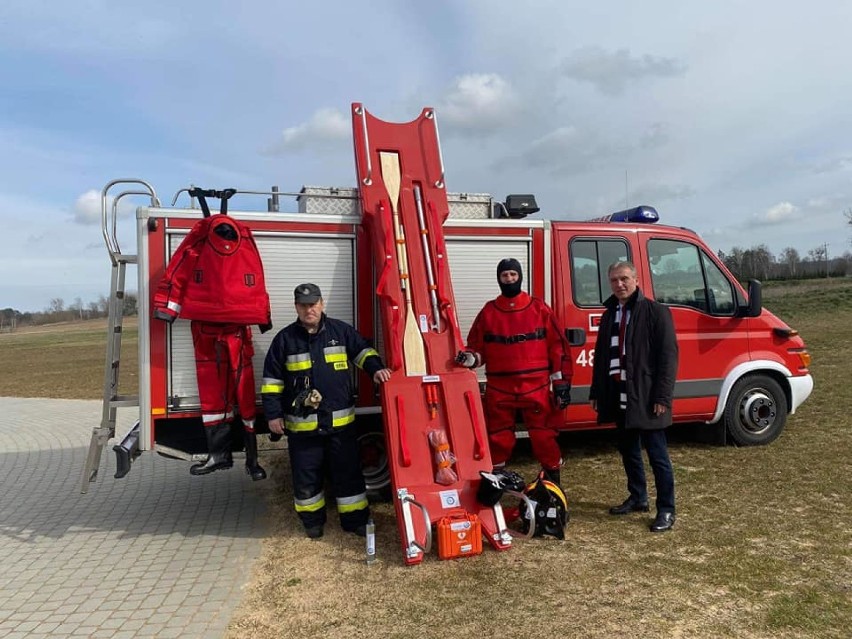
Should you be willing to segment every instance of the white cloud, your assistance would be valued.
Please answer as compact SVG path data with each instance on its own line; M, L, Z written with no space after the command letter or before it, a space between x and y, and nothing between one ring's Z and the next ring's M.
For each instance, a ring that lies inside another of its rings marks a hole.
M517 112L520 106L519 101L510 83L498 74L490 73L468 74L457 77L440 103L439 111L442 124L446 124L462 133L479 134L491 132L505 125Z
M81 224L93 224L100 223L102 215L102 210L101 197L99 192L95 190L89 190L78 197L74 205L74 221Z
M840 156L828 158L818 163L814 164L812 168L813 172L818 174L823 173L830 173L840 171L852 170L852 155L842 155Z
M783 201L769 208L764 212L754 215L752 219L752 226L767 224L775 225L782 224L797 219L798 207L789 202Z
M302 124L284 129L278 141L268 148L265 153L275 155L293 151L302 151L308 149L318 150L339 149L343 144L348 144L351 138L351 124L348 116L343 114L340 110L332 108L321 108L315 112L308 121Z
M578 81L590 83L602 93L611 96L621 95L629 83L649 78L664 78L684 75L687 66L673 58L668 58L646 55L633 57L628 49L620 49L614 52L609 52L598 46L588 46L576 50L561 63L560 70L564 76Z
M92 188L79 196L75 202L73 210L73 219L76 223L85 225L100 224L102 217L102 207L101 192L93 189ZM135 210L135 205L129 201L122 198L117 207L117 212L118 218L126 218L131 216ZM114 196L107 195L107 209L108 219L111 219L115 198Z

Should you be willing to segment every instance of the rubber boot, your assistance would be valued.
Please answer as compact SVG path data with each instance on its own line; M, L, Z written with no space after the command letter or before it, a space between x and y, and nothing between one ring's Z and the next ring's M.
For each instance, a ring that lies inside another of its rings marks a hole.
M190 474L195 475L204 475L222 469L231 468L233 464L231 449L231 427L229 423L221 423L210 427L204 427L205 434L208 442L208 458L206 462L193 465L190 469Z
M545 479L555 484L561 488L560 478L560 468L549 469L541 468Z
M255 432L244 429L243 433L245 448L245 463L246 473L250 476L253 481L257 481L266 479L267 475L264 469L260 466L258 462L257 441Z

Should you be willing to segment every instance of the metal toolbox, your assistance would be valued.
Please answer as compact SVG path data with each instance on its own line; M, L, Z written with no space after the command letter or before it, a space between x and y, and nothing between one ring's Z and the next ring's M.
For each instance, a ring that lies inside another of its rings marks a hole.
M350 187L331 187L303 186L297 199L299 213L360 216L360 206L357 189ZM491 195L482 193L448 193L449 217L461 219L487 219L492 217L493 204Z

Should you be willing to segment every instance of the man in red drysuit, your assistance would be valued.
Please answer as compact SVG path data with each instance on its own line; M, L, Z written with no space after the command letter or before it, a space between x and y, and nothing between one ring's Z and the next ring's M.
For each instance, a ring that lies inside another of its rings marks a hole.
M201 475L232 466L230 423L234 416L233 408L237 405L242 420L246 455L246 471L254 481L264 479L267 475L258 462L255 426L256 396L252 359L254 353L249 324L259 324L262 333L271 328L271 314L262 265L256 245L249 229L228 215L215 215L199 220L176 250L154 295L154 317L172 323L177 316L190 320L196 360L196 371L202 418L209 454L207 461L190 467L190 474Z
M545 303L522 290L523 275L520 263L514 257L500 260L497 269L497 278L502 294L486 304L477 316L469 332L467 350L458 353L457 364L470 368L486 365L486 388L484 406L492 460L496 469L503 467L511 455L516 441L515 430L516 411L520 410L531 441L533 453L550 481L559 484L562 460L555 425L549 419L555 410L564 410L570 404L570 389L573 368L567 341L554 313Z

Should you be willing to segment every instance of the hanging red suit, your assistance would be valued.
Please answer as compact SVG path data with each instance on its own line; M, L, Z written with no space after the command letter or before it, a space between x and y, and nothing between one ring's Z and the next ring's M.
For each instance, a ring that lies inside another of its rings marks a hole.
M211 191L192 189L190 195L199 199L204 215L193 227L172 256L153 297L153 317L172 323L177 317L190 320L195 353L197 378L203 424L210 454L206 463L193 465L191 474L203 474L232 466L229 423L234 416L233 407L238 406L244 427L247 472L256 480L265 478L265 472L257 463L256 440L254 431L256 398L252 359L253 349L249 324L258 324L262 333L272 328L270 306L261 258L250 229L227 214L227 201L235 190ZM204 196L222 198L221 214L211 216Z

